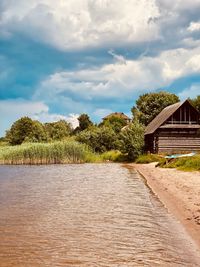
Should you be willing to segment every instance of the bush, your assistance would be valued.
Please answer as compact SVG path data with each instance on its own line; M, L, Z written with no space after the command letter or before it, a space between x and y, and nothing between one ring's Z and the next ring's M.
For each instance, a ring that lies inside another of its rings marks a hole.
M126 156L123 154L118 150L110 150L112 151L103 152L105 153L101 154L101 159L102 157L103 161L121 162L127 161L126 160Z
M123 127L127 125L127 123L125 119L118 117L114 115L106 119L104 119L104 121L98 126L106 126L112 128L115 133L119 133Z
M140 155L143 153L144 145L144 126L137 121L134 121L131 125L121 132L121 149L122 153L127 154L129 160L134 160Z
M116 134L113 130L112 128L103 126L104 127L98 127L94 126L83 131L78 134L77 133L76 140L79 142L86 144L92 148L94 152L102 153L106 151L112 150L117 148L117 144L118 138Z
M72 132L72 126L68 122L64 120L60 120L60 121L49 123L45 123L45 128L48 138L48 139L53 140L61 140L67 137L69 137Z
M23 143L24 142L40 142L45 141L47 140L47 136L43 125L38 121L34 121L28 117L23 117L12 124L10 131L9 129L6 134L6 140L12 145L19 145Z

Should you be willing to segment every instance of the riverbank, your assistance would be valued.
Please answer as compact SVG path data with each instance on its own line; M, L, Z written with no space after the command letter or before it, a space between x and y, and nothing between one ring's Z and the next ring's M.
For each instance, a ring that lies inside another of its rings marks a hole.
M200 249L200 172L185 172L175 169L166 169L155 167L156 163L152 163L148 164L133 164L134 168L145 178L148 185L170 212L182 223L186 230L197 244Z

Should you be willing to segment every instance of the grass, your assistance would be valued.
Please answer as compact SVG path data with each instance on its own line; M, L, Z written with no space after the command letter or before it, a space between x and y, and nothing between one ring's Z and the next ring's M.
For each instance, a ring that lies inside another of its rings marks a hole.
M200 154L197 155L192 157L184 157L175 159L168 161L163 157L156 154L149 154L147 155L141 155L137 158L135 162L140 164L144 164L154 162L158 162L158 164L157 166L165 168L176 168L180 170L187 171L200 171Z
M52 143L28 143L17 146L0 146L0 164L30 164L32 165L37 164L51 164L74 163L97 162L101 161L100 156L92 152L86 145L78 143L78 142L70 140L71 141L60 141Z
M119 162L123 162L127 161L127 156L121 153L120 151L116 150L113 150L105 152L104 153L100 155L103 161Z
M138 157L135 162L140 164L144 164L154 162L158 162L162 161L162 160L161 156L160 156L156 154L145 154L138 156Z
M159 165L160 167L169 168L176 168L180 170L187 171L200 171L200 154L197 155L192 157L186 157L174 159L170 161L166 164L163 163L165 162L161 162Z

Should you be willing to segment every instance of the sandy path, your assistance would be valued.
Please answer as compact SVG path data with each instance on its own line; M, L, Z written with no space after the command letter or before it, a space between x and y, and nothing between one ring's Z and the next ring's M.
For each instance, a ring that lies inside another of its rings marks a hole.
M149 164L134 164L134 168L144 176L148 184L154 192L159 198L170 212L183 224L187 231L196 242L200 249L200 172L185 172L174 169L170 169L156 168L154 163Z

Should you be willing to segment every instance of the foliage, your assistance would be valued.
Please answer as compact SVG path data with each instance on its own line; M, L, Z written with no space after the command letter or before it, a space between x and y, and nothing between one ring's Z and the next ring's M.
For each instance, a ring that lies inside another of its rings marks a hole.
M111 127L114 131L115 133L119 133L123 127L127 125L127 123L125 119L118 117L113 115L113 116L110 117L104 120L100 125L101 126Z
M0 146L3 146L8 145L8 144L5 138L3 137L1 137L0 140Z
M148 125L164 108L179 101L179 97L174 94L173 94L166 92L162 91L158 93L147 93L140 96L136 102L136 107L133 107L131 111L132 111L134 119L140 120L138 121L144 125Z
M197 96L197 97L193 99L189 99L190 103L200 112L200 95Z
M135 162L141 164L149 163L154 162L160 162L162 159L159 155L155 154L142 154L144 155L139 155L139 156L136 160Z
M6 132L6 140L12 145L18 145L23 143L24 142L40 142L45 141L48 139L47 138L44 126L38 121L35 121L31 119L28 117L23 117L13 123L10 130Z
M118 138L116 134L113 130L112 128L104 126L101 127L93 126L81 132L76 136L76 140L82 143L86 144L92 148L95 152L102 153L106 151L111 150L117 148L117 144Z
M90 149L85 145L76 142L70 140L64 141L60 141L52 143L28 143L20 145L14 146L0 147L0 162L6 164L48 164L71 163L95 162L96 162L101 160L99 156L92 153Z
M48 139L53 140L61 140L69 136L72 132L72 128L71 124L64 120L60 120L60 121L49 123L45 123L45 128L48 138Z
M102 157L103 161L120 162L123 162L127 160L126 157L127 156L123 154L118 150L110 150L112 151L103 152L105 153L101 154L101 159Z
M144 146L144 126L141 124L136 120L132 123L131 125L121 132L121 150L125 155L127 152L128 158L129 160L133 160L137 158L138 156L142 154Z
M78 117L79 125L79 126L77 130L80 131L82 131L88 128L93 125L93 124L88 115L86 114L82 114Z

